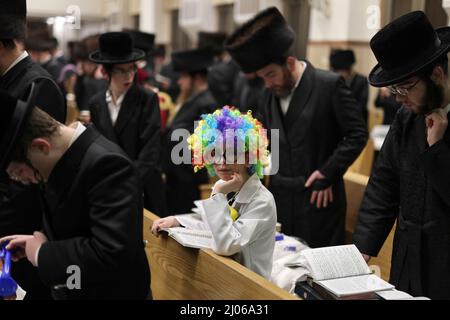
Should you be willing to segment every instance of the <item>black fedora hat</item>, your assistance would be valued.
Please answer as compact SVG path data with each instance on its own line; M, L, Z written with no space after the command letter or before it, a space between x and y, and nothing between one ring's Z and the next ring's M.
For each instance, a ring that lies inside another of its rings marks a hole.
M17 39L24 40L26 36L26 23L27 9L26 0L0 0L0 39Z
M219 54L225 51L224 44L225 41L227 37L227 34L222 32L212 32L200 31L198 34L198 48L212 47L211 48L215 54Z
M122 31L129 33L131 36L134 42L134 46L148 54L153 50L156 36L152 33L148 33L136 30L125 29Z
M214 64L214 53L210 47L205 47L207 48L202 48L184 51L179 51L172 53L172 62L175 72L184 72L191 73L203 71L207 69Z
M99 50L91 53L89 59L93 62L99 64L121 64L133 62L144 59L146 54L141 50L134 47L133 39L129 33L123 32L110 32L101 35L99 38Z
M37 92L37 87L35 83L32 83L29 90L28 97L26 101L19 100L13 97L8 93L4 91L0 91L0 171L4 173L9 163L17 145L18 141L22 136L26 127L30 115L35 105L36 94Z
M28 37L25 41L25 49L31 51L43 52L52 50L54 46L53 42L52 42L51 38L43 37L38 36L40 37Z
M333 70L345 70L350 68L355 64L356 60L353 50L344 50L336 49L331 51L330 58L330 65Z
M379 87L384 87L402 82L424 70L435 62L450 50L450 27L445 27L435 30L426 16L422 11L414 11L403 16L393 21L378 32L372 39L370 45L377 59L378 63L369 75L369 81L372 86Z
M295 40L296 34L286 21L280 12L276 7L271 7L259 13L252 19L236 30L225 42L225 49L230 53L233 58L241 67L245 73L255 72L281 58L288 52Z

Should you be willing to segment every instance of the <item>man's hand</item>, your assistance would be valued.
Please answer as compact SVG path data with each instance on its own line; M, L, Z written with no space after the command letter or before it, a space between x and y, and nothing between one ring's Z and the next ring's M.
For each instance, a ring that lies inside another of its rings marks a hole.
M212 194L221 193L226 195L232 192L238 192L242 187L245 182L245 180L242 175L238 173L234 173L231 180L222 183L218 183L215 187Z
M319 209L328 207L328 204L333 202L333 195L332 186L331 186L327 188L327 189L319 191L313 191L310 201L311 204L316 204L316 207ZM327 179L326 178L321 172L317 170L310 176L305 185L306 188L310 188L314 183L317 180Z
M12 255L13 261L17 261L25 257L35 266L37 266L37 258L36 254L42 245L44 243L48 241L47 237L43 233L39 232L36 232L32 235L19 235L11 236L0 239L0 243L2 242L9 241L8 246L7 244L6 249L11 251Z
M10 236L0 239L0 243L7 242L9 242L5 249L11 251L12 260L16 262L26 257L25 249L26 241L34 237L30 235L13 235L15 236Z
M448 126L448 122L447 115L444 109L436 109L426 116L427 136L428 145L431 147L438 142L443 139Z
M156 220L153 224L151 230L152 234L158 237L161 230L162 229L175 227L179 227L180 225L179 221L174 217L172 215L171 217L167 217L162 219Z

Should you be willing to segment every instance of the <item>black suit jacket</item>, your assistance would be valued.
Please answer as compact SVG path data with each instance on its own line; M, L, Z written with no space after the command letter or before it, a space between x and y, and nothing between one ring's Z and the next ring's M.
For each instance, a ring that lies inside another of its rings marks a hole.
M234 101L234 93L236 82L241 70L238 64L233 60L228 61L220 62L211 67L208 72L208 82L209 88L215 99L220 106L231 105Z
M356 100L359 105L365 122L368 123L368 103L369 89L369 85L366 77L359 74L355 74L349 86Z
M412 296L426 296L432 299L450 300L450 232L450 155L450 129L446 130L443 139L429 148L427 141L427 130L424 116L413 113L402 107L397 114L378 157L361 206L353 237L353 241L360 251L372 256L377 256L392 228L396 224L391 263L390 282L400 290L409 292Z
M44 111L63 124L66 119L66 114L65 101L61 91L49 73L40 66L32 61L29 56L21 61L9 71L4 76L0 78L0 89L5 90L15 97L20 98L24 98L33 80L39 84L39 93L37 96L36 105Z
M136 169L131 161L119 147L102 136L92 125L78 138L58 162L50 175L45 193L44 231L50 240L40 248L38 260L38 270L43 281L53 288L52 292L56 299L144 299L148 297L150 280L149 268L144 249L143 238L143 213L141 184ZM69 275L67 271L70 266L78 266L81 272L81 290L55 289L54 286L66 286Z
M278 216L285 233L303 238L311 247L317 247L344 244L346 202L343 176L348 168L356 159L366 144L368 133L359 108L351 92L340 77L333 73L316 69L309 62L299 85L295 90L287 114L282 114L278 98L269 92L266 98L262 114L264 126L269 129L279 129L279 174L270 177L270 189L276 200ZM334 202L326 208L318 209L310 204L311 190L305 190L304 185L309 176L317 169L333 183ZM276 152L274 141L271 141L272 153ZM277 158L273 155L272 160Z
M39 189L35 186L26 187L9 180L5 173L0 173L0 236L4 236L16 234L31 234L35 231L41 229L42 217L42 213L39 203ZM0 89L5 90L15 97L24 99L28 93L29 88L32 82L37 82L39 90L37 97L36 105L60 122L65 123L66 111L64 98L60 90L47 71L27 57L21 61L5 74L0 80ZM13 264L12 271L14 277L27 292L27 299L36 299L49 298L47 290L40 282L34 268L26 259Z
M43 64L42 65L43 68L48 71L54 81L57 82L60 76L61 72L65 65L59 60L56 58L51 58L50 60Z
M145 207L156 214L161 216L165 216L167 211L165 201L162 185L161 172L159 165L160 161L161 149L160 114L158 95L146 90L134 84L127 93L123 101L115 126L113 126L110 114L106 100L106 91L102 91L92 98L89 104L91 113L92 122L105 137L119 145L135 163L144 186L145 202Z

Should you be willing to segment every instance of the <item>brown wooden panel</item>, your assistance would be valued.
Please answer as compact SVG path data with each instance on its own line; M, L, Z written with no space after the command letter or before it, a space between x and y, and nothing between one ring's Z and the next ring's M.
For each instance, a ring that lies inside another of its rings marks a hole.
M150 264L152 276L152 290L154 299L159 300L242 300L298 300L296 296L292 295L231 259L219 256L210 250L197 250L183 247L170 237L164 236L157 238L152 235L150 231L151 225L158 217L148 212L144 212L144 239L148 241L146 251Z

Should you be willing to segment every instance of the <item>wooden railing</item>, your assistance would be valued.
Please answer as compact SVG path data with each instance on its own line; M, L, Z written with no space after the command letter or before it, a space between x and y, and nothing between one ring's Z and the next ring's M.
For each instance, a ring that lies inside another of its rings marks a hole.
M154 299L161 300L278 300L297 300L296 296L292 295L255 273L229 258L219 256L210 250L194 249L184 247L170 237L164 236L157 238L151 234L150 229L153 223L158 217L148 212L144 212L144 238L147 242L146 251L152 273L151 285Z

